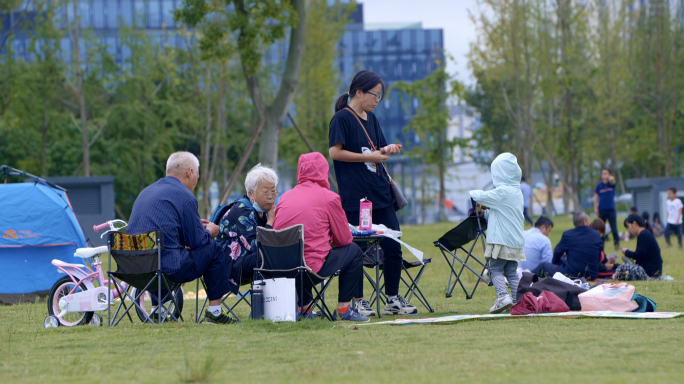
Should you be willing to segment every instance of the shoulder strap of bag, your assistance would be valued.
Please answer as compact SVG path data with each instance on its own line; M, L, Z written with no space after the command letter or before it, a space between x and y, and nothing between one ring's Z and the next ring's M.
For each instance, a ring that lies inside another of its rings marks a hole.
M356 118L357 122L358 121L367 137L368 140L370 145L374 152L378 150L375 146L363 124L359 118L357 114L348 107L343 108L347 110ZM385 172L389 178L390 182L392 182L392 179L385 166L384 163L381 163L383 168Z
M370 145L374 152L378 149L375 146L363 124L359 118L357 114L348 107L343 108L347 110L356 118L357 122L358 121L367 137L368 140Z

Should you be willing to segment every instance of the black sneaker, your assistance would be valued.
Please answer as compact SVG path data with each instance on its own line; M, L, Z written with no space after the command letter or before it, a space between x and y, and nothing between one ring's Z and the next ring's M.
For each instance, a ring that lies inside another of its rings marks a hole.
M205 323L216 324L231 324L236 322L236 320L227 315L223 312L219 315L215 315L211 312L209 310L205 311L205 317L204 321Z

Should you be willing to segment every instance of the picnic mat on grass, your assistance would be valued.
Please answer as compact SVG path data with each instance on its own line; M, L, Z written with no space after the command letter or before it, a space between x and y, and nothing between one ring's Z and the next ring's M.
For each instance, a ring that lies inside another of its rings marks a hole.
M607 318L630 319L667 319L684 316L684 313L672 312L647 312L643 313L631 312L589 311L572 311L568 312L535 314L525 315L495 314L475 315L457 315L433 318L404 319L400 319L393 321L388 321L360 324L357 325L398 325L421 324L435 324L454 323L475 320L490 320L535 317L550 317L573 318Z

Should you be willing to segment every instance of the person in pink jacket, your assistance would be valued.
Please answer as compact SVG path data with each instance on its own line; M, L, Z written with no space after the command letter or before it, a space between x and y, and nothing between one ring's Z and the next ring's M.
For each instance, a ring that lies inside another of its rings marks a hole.
M358 321L366 322L370 319L359 314L350 304L362 275L362 251L353 241L345 213L342 207L340 196L330 190L328 179L329 166L322 153L315 152L300 155L297 174L298 186L283 194L277 206L273 227L277 230L300 224L304 225L304 255L306 263L317 275L325 277L330 276L340 270L337 315L339 320ZM299 306L307 309L313 299L311 292L312 287L308 279L304 279L304 298L300 298ZM314 279L314 285L322 280Z

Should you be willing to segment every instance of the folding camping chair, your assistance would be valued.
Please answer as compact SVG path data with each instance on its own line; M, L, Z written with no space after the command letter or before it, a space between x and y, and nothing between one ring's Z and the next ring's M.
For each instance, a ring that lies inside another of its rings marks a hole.
M467 218L457 226L446 233L438 240L434 242L434 245L439 248L448 264L450 268L449 278L447 283L446 298L451 297L456 284L460 285L466 295L466 299L471 299L481 281L490 286L493 284L484 278L484 273L488 268L489 261L487 258L484 263L472 254L474 248L480 239L484 250L485 243L487 224L486 220L479 215L481 208L471 199L474 215ZM469 292L464 285L462 281L463 273L466 269L476 275L477 280L473 289ZM482 271L479 273L468 264L471 259L475 261L482 267ZM458 249L462 250L466 255L465 260L457 256ZM468 251L463 247L472 241L474 242ZM460 271L456 272L456 261L461 263Z
M376 270L376 276L375 280L364 268L364 275L371 285L372 289L372 293L369 297L369 302L371 306L375 305L379 317L382 317L380 310L380 304L386 304L387 298L384 292L385 283L379 284L384 274L384 253L380 247L379 243L382 238L376 238L364 248L364 255L363 264L365 268ZM422 264L420 261L410 262L402 259L402 275L400 275L400 280L406 286L407 290L403 297L409 302L415 296L429 312L435 312L418 285L421 279L427 264L431 263L431 258L425 258ZM420 268L415 277L412 276L409 269ZM355 237L355 241L362 241L364 236Z
M238 292L237 295L233 296L229 294L223 297L221 303L232 316L239 322L242 321L234 311L238 304L244 301L251 309L251 280L249 283L250 289L244 292ZM238 200L237 201L227 204L219 206L211 216L210 221L216 225L220 226L221 219L227 214L230 209ZM204 315L205 309L208 304L208 298L205 299L200 310L199 307L199 295L196 296L195 317L196 324L204 321ZM199 293L199 284L201 283L206 292L206 285L204 279L201 278L196 281L196 293ZM238 297L238 300L232 305L226 303L226 300L233 297ZM241 282L240 286L246 285Z
M112 318L111 309L111 300L108 309L108 326L116 326L126 314L132 320L128 311L134 308L140 313L148 313L141 305L145 292L149 293L153 302L157 302L156 314L161 312L162 316L146 315L144 322L155 323L155 316L157 319L156 324L165 322L167 316L174 321L182 320L181 307L176 300L176 295L181 288L180 284L175 282L164 272L160 268L161 253L163 248L163 231L156 230L137 235L118 232L109 232L108 237L109 259L108 276L113 283L121 300ZM123 282L137 289L134 296L129 293L128 287L124 287ZM111 269L113 257L118 269L112 273ZM126 305L126 299L130 299L133 305ZM178 317L174 312L178 311Z
M317 307L328 320L334 321L333 315L323 300L323 296L333 280L339 274L339 270L332 276L325 277L317 275L306 263L304 256L304 238L303 225L299 224L280 230L257 227L256 245L261 258L261 266L254 269L254 279L295 278L299 287L299 297L304 297L304 279L308 278L314 290L314 298L310 306L310 311ZM313 277L323 280L321 288L317 290ZM306 317L302 314L301 319Z

